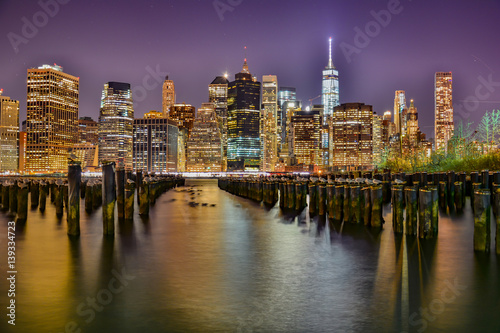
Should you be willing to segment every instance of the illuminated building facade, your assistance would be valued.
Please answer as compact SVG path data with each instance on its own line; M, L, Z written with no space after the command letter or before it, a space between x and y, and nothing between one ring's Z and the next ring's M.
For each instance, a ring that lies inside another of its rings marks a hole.
M99 139L98 130L99 127L97 122L90 117L80 117L79 122L79 139L77 144L73 147L73 152L78 158L78 160L82 162L82 171L95 171L99 164L98 161L98 137Z
M135 172L140 171L151 173L168 173L177 171L177 154L178 131L177 122L163 117L163 112L151 111L141 119L134 119L133 132L134 141L133 146L133 168Z
M123 162L125 169L132 170L133 134L134 111L133 106L132 92L128 83L114 82L109 82L104 85L103 93L102 92L98 134L99 138L99 146L98 150L99 162L101 164L105 161L114 161L119 165Z
M261 84L249 72L247 63L245 58L243 68L240 73L235 74L235 80L229 83L228 91L228 171L258 171L260 166L261 145L260 142L260 94Z
M394 116L395 130L397 134L400 134L400 139L406 135L406 118L407 110L405 92L406 91L400 90L395 91L394 108Z
M164 117L167 117L167 115L170 109L175 103L175 88L174 83L171 79L170 81L168 76L166 76L165 80L162 87L162 112Z
M326 122L326 118L334 113L334 108L339 105L339 82L338 71L333 64L332 57L332 38L329 38L329 59L328 64L325 68L322 73L322 102L324 109L323 121Z
M79 143L88 143L97 145L99 136L98 135L98 131L99 127L97 122L90 117L79 117Z
M380 164L382 160L382 155L384 147L383 136L383 115L376 115L374 112L373 117L373 136L372 134L373 140L373 161L374 165Z
M330 147L333 165L334 170L354 171L355 170L367 170L372 168L373 162L372 156L373 152L373 110L371 105L366 105L363 103L345 103L335 108L332 120L332 140Z
M167 118L177 122L179 131L178 138L178 172L186 172L186 162L187 142L194 124L195 114L196 110L195 107L189 104L182 103L178 103L173 105L170 110Z
M446 150L448 141L452 137L454 129L452 97L452 72L437 72L435 75L435 149L438 150L442 149Z
M291 125L293 115L297 112L302 110L302 101L287 101L283 103L282 109L283 107L282 114L283 115L282 122L282 132L280 154L280 159L283 159L287 164L291 164L289 159L293 156L293 146L292 123Z
M292 87L279 87L278 94L278 100L279 108L282 109L283 107L283 103L287 101L296 101L296 88Z
M293 154L295 157L298 164L321 166L322 162L321 146L322 148L321 139L321 114L319 110L315 111L296 111L292 117L291 123L292 125L292 138Z
M17 172L19 168L18 134L19 132L19 101L10 99L9 97L2 95L3 90L0 90L0 172Z
M20 131L19 134L19 169L19 173L25 173L26 171L26 156L27 136L27 132L25 131Z
M262 99L261 122L261 133L260 138L262 146L261 153L261 171L269 172L273 172L278 159L278 98L278 85L277 76L273 75L264 75L262 79Z
M418 115L417 109L414 105L414 101L412 98L410 101L410 107L408 108L407 119L407 132L408 144L409 148L414 148L418 146L420 140L419 139Z
M213 103L203 103L197 114L192 131L187 142L186 172L218 172L222 171L222 160L221 137L218 123Z
M55 65L44 65L37 68L28 69L27 74L27 136L26 159L26 171L32 173L67 172L68 164L68 151L74 147L78 139L79 78L68 74L64 73L62 67Z
M214 104L215 111L221 135L222 159L222 170L226 172L227 166L227 98L228 86L229 82L226 76L217 76L211 83L209 86L209 102Z

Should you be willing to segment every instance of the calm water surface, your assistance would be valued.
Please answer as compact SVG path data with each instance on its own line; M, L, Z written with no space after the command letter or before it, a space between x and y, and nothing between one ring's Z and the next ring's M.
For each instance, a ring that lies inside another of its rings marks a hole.
M8 285L5 278L7 257L7 215L1 212L0 243L0 304L3 310L0 332L171 332L500 332L500 259L494 254L475 254L473 250L473 218L467 201L467 210L460 216L440 215L438 240L424 241L394 235L391 226L390 206L385 207L384 231L374 232L362 226L332 223L311 218L304 212L298 216L284 215L278 207L268 208L217 189L217 180L187 180L186 187L164 193L151 209L149 219L135 218L133 223L117 223L115 238L102 237L101 209L89 214L81 211L81 236L76 241L67 237L65 218L57 220L54 205L48 204L46 212L30 211L26 226L17 229L16 242L17 277L16 286L16 326L7 325L6 313ZM189 207L188 201L200 202L198 207ZM194 188L194 195L185 189ZM492 223L492 244L495 229Z

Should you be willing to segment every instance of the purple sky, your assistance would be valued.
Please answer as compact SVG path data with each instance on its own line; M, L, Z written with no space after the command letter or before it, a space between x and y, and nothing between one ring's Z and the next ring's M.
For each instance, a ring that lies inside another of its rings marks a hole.
M177 101L190 103L197 107L208 99L208 85L214 77L227 71L232 79L241 68L246 44L250 72L261 80L263 74L276 74L280 85L297 87L297 97L305 102L321 93L321 71L328 62L328 36L334 37L333 61L340 73L340 102L359 102L373 105L378 115L393 108L394 91L400 89L407 91L407 100L413 98L418 109L421 129L432 138L434 119L433 83L435 71L453 71L455 118L467 118L477 123L485 111L500 108L500 44L498 40L500 8L500 0L469 1L447 0L428 1L404 0L398 4L385 27L375 24L371 12L385 10L395 1L325 0L303 1L281 0L217 0L231 9L221 13L216 12L213 0L74 1L59 6L59 11L45 22L39 2L24 0L0 1L0 26L3 33L0 44L0 88L4 88L4 94L20 101L22 121L26 116L26 69L46 63L61 65L67 73L80 77L80 116L98 117L101 91L106 81L131 82L133 89L136 118L153 109L161 110L161 84L148 74L150 70L168 74L175 81ZM365 31L367 26L372 29L368 45L363 45L348 60L341 48L342 43L355 46L355 27ZM40 27L19 45L17 54L8 38L16 34L22 37L23 17L32 23L35 17ZM493 85L483 86L488 80L493 81ZM56 0L41 0L51 4Z

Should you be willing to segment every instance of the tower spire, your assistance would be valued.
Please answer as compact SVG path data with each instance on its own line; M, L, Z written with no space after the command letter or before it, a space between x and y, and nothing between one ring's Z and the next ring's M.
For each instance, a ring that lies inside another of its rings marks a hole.
M242 72L245 73L249 73L248 65L247 62L246 51L247 47L245 45L244 50L244 52L245 54L243 67Z
M332 37L329 37L329 57L328 66L326 67L330 68L334 68L332 58Z

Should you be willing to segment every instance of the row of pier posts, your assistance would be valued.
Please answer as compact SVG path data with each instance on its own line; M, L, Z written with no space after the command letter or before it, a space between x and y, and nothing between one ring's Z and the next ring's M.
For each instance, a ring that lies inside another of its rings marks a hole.
M66 207L67 231L69 235L76 236L80 234L80 199L84 199L84 208L87 213L91 213L102 205L103 223L103 234L114 234L115 204L117 207L117 216L119 220L129 221L133 219L134 211L135 192L137 188L137 199L139 206L139 214L144 216L149 214L149 206L154 204L157 198L163 193L171 188L184 185L185 179L179 177L165 176L143 176L141 170L135 175L122 168L116 168L114 163L104 163L102 179L92 179L82 180L82 171L79 162L68 163L68 174L67 179L33 179L11 178L0 182L0 207L10 216L16 216L16 222L26 222L28 215L28 201L32 209L38 208L43 214L46 208L47 200L54 204L57 217L61 218Z
M437 237L439 226L439 210L443 213L452 212L461 213L465 207L465 196L470 196L474 217L474 250L479 251L490 251L490 211L492 211L496 226L496 252L500 254L500 173L485 171L479 172L471 172L468 176L465 172L429 173L424 172L411 174L399 173L393 174L387 173L371 175L360 175L366 178L356 178L352 175L332 175L330 181L296 179L256 178L220 178L218 182L220 188L236 195L272 205L279 201L279 207L284 210L300 212L308 205L310 215L326 216L334 221L358 224L379 228L383 226L383 204L392 203L392 225L394 233L402 233L428 239ZM270 196L266 196L263 189L269 189Z

